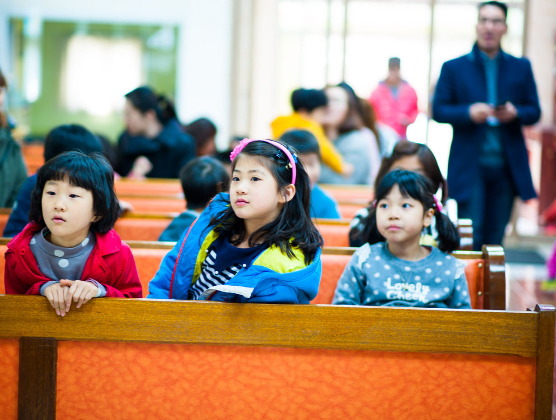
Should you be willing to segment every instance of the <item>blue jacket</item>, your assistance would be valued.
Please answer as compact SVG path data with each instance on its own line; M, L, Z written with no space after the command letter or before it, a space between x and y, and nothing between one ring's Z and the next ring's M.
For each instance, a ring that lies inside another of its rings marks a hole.
M263 250L252 263L240 271L226 283L215 287L216 293L212 295L211 300L222 301L261 303L308 303L317 295L322 269L319 250L310 265L305 265L302 252L298 249L293 249L297 258L291 259L281 252L278 247L272 246ZM229 205L229 195L225 193L218 194L161 262L161 266L149 284L149 298L160 299L188 299L189 288L198 278L201 272L201 265L204 260L208 247L219 236L209 225L210 220Z
M340 219L341 215L336 200L325 191L316 183L311 190L310 203L310 214L312 218L317 218Z
M29 215L31 204L31 196L37 182L37 174L35 173L27 178L21 186L17 194L16 200L13 207L3 233L3 237L13 237L20 233L29 222Z
M469 113L469 106L476 102L487 102L486 76L476 43L470 53L444 63L437 84L432 106L433 118L438 122L451 124L453 128L453 136L448 165L448 180L450 196L461 202L469 199L474 178L479 172L479 157L481 145L486 139L486 124L476 124L471 121ZM522 132L522 126L534 124L539 120L541 113L536 87L530 63L526 58L518 58L501 51L501 55L498 70L498 97L502 102L510 101L518 110L518 118L511 122L500 126L502 144L515 188L522 199L526 200L536 197L532 181L525 142Z

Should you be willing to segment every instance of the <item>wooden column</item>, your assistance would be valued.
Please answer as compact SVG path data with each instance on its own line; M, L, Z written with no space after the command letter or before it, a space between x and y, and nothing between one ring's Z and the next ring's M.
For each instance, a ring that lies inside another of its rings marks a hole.
M57 340L53 338L29 337L21 337L20 342L19 390L18 401L18 419L35 420L53 420L56 416L56 378L57 356Z

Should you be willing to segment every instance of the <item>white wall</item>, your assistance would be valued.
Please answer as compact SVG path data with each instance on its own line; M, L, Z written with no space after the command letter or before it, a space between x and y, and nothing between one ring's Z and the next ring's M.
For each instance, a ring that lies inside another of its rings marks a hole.
M0 67L10 74L8 25L9 17L22 17L35 16L47 20L58 20L161 24L179 25L178 57L176 105L183 122L202 116L210 117L219 127L218 143L223 145L227 144L230 133L230 71L231 67L233 2L228 0L180 0L96 0L92 1L42 0L0 0Z
M556 121L552 121L553 115L553 110L554 92L556 88L554 85L554 79L556 75L555 49L556 37L556 1L552 0L530 0L529 7L529 15L527 25L527 41L525 55L531 60L543 113L541 122L545 124L556 123Z

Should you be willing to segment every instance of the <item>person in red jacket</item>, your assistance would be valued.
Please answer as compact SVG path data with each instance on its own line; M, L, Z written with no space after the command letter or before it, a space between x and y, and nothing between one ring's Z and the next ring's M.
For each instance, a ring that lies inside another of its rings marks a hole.
M401 78L400 67L401 60L396 57L391 57L388 63L388 75L386 79L380 82L369 98L369 102L373 107L376 113L378 121L393 128L402 139L406 139L407 126L414 122L418 114L417 96L413 87L406 81Z
M7 294L33 294L46 296L58 315L63 316L69 311L73 300L79 308L94 297L121 297L142 298L142 290L133 256L128 245L123 242L113 228L119 213L119 205L114 189L114 173L108 161L101 155L96 153L88 155L74 151L64 153L48 161L38 172L37 183L31 199L30 222L23 231L9 242L5 256L5 288Z

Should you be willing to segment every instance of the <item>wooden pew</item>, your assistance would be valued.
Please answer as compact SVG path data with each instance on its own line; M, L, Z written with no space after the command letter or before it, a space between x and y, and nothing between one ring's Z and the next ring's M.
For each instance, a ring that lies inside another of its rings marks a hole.
M27 169L29 175L34 174L44 163L44 143L32 143L30 144L24 143L21 148L24 161L26 165Z
M505 262L503 248L498 246L485 246L482 252L476 251L457 251L452 255L466 262L466 273L472 306L476 309L493 309L504 310L506 306ZM312 303L317 304L327 304L331 303L337 283L346 265L350 260L355 248L329 247L323 247L322 258L323 268L319 291ZM154 276L162 259L174 244L169 242L127 241L133 253L143 288L143 296L148 295L148 283Z
M0 236L1 236L4 230L8 220L11 212L11 208L0 208Z
M482 251L465 251L461 250L455 251L452 255L466 263L465 269L472 307L476 309L491 309L504 310L506 306L505 260L503 248L499 246L484 246ZM331 304L338 280L356 248L332 248L323 248L322 262L323 266L323 273L317 296L311 303L318 304Z
M78 310L73 308L64 318L56 316L44 298L32 296L0 296L0 365L2 390L0 401L4 418L75 418L77 412L80 419L117 418L149 419L200 418L229 419L256 418L420 418L436 419L457 418L521 420L526 419L551 419L554 356L555 307L537 305L534 311L520 312L353 307L320 305L275 305L129 299L95 299Z
M346 185L328 184L319 184L323 189L331 195L339 202L350 202L360 204L364 207L373 200L374 194L373 186L368 185L352 185L344 184Z
M506 297L505 264L503 248L498 246L484 246L482 252L474 251L455 251L453 255L466 262L466 273L472 306L476 309L497 309L502 310L506 308ZM356 248L332 247L324 247L322 256L323 272L318 294L311 303L331 303L337 282ZM162 259L173 246L173 242L127 241L132 250L142 285L144 297L148 294L148 283L154 277ZM8 238L0 238L0 293L4 293L4 284L3 280L4 268L4 260L3 255L7 248Z
M183 196L181 185L179 179L153 179L137 180L125 178L120 178L115 181L115 190L118 195L149 195L156 196L161 195L166 196L170 195L179 196Z
M162 233L179 213L168 213L159 215L154 214L129 212L126 213L116 221L114 228L123 240L150 241L157 241Z

